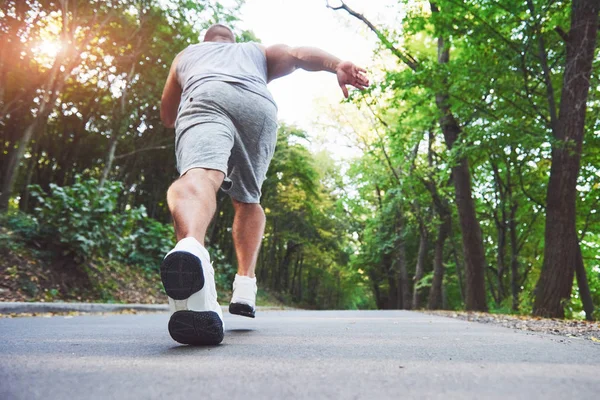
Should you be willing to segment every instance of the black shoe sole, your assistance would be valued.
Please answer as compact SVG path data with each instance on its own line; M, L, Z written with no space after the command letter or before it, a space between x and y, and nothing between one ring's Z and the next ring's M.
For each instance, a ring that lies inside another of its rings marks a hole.
M222 321L216 312L212 311L205 311L201 312L193 311L177 311L171 317L168 325L169 333L174 340L182 344L193 345L216 345L222 342L224 335Z
M178 300L184 300L188 298L193 294L199 291L203 288L205 281L201 262L198 257L188 252L180 251L176 251L167 256L163 261L160 268L161 279L167 295L173 299Z
M238 315L251 318L255 318L255 310L250 306L246 304L240 303L230 303L229 308L229 313L231 314Z

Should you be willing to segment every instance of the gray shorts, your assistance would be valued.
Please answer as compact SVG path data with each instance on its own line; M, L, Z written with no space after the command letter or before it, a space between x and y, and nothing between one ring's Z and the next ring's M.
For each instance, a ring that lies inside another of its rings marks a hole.
M182 99L176 125L176 139L175 146L178 172L182 175L192 168L200 168L218 170L224 173L226 177L221 188L235 200L246 203L260 203L261 187L266 177L267 170L275 149L277 130L277 110L275 105L264 97L246 90L235 84L217 81L210 81L201 84L187 99Z

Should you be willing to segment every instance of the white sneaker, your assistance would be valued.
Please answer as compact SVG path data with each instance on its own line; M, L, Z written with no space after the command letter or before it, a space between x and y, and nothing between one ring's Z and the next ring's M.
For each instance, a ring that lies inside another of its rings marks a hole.
M176 341L183 344L204 345L213 345L218 344L223 340L224 328L222 310L217 301L217 295L214 277L214 270L210 262L210 257L206 249L194 238L188 237L178 242L174 249L165 256L160 269L162 282L168 297L171 315L168 327L171 337Z
M231 302L229 306L229 313L253 318L255 317L255 307L257 288L256 281L256 277L252 278L245 276L236 275L233 284L233 292Z

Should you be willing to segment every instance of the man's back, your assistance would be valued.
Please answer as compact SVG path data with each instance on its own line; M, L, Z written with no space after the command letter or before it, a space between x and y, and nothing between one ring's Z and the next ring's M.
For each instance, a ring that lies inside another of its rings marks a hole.
M190 46L183 51L179 57L176 68L179 84L183 88L182 101L186 100L200 84L210 81L217 81L231 83L239 85L244 89L264 97L275 104L274 100L267 88L267 61L263 51L256 43L233 43L206 42Z

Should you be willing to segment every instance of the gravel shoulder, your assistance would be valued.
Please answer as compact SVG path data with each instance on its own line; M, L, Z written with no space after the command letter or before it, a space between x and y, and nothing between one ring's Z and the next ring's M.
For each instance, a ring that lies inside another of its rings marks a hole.
M507 328L540 333L550 334L573 338L582 338L600 344L600 322L592 322L580 320L568 320L548 319L529 316L494 314L478 312L454 311L421 311L427 314L459 319L468 321L502 326Z

